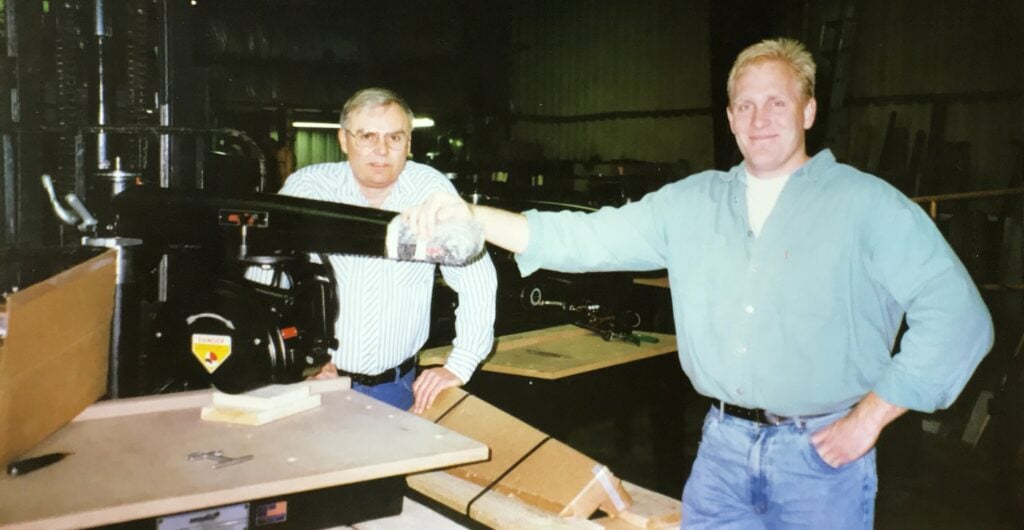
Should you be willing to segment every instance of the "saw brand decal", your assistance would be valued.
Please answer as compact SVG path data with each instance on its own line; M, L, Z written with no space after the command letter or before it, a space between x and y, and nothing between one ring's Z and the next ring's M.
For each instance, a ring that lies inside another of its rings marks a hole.
M192 353L203 366L210 374L214 373L232 353L231 336L226 335L192 334Z

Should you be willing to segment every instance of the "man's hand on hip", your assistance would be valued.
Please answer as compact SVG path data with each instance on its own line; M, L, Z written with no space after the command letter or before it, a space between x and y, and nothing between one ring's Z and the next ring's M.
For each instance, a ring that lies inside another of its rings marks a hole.
M435 367L423 371L417 378L413 384L412 388L414 395L414 402L411 412L419 414L431 407L439 393L446 388L460 386L464 383L449 370L443 367Z
M888 403L872 392L867 395L849 414L816 432L812 435L811 440L822 459L831 466L838 468L859 458L868 452L875 444L883 428L906 411L908 409Z

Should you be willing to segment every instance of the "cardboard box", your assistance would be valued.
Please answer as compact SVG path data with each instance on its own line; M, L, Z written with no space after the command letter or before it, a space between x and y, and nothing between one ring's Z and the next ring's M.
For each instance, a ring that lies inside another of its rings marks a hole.
M116 249L108 251L70 269L8 296L0 311L6 314L7 333L0 343L0 464L4 464L23 455L106 393L109 348L116 276Z

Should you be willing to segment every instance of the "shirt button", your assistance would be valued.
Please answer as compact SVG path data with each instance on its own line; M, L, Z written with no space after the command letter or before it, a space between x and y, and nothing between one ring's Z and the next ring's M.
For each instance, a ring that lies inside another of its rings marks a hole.
M747 352L747 347L743 345L741 345L737 347L736 350L738 353L742 354Z
M757 265L753 264L750 264L749 267L748 271L754 273L758 272L758 268Z
M743 395L743 389L739 388L736 390L737 395Z
M748 230L747 235L748 237L752 237L754 236L754 232L752 230Z
M746 305L743 309L745 313L750 314L754 313L754 307L751 305Z

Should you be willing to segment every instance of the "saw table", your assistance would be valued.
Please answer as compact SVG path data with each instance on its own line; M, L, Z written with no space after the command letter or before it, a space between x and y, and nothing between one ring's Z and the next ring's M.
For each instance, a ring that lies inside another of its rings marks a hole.
M347 389L347 379L312 382L312 391L322 393L322 406L257 427L200 420L200 408L211 403L211 390L107 401L90 406L73 421L35 447L30 455L58 452L74 453L59 462L19 477L0 476L0 528L43 529L80 528L114 524L295 493L362 483L406 474L487 459L488 447L450 430ZM252 455L250 460L215 469L211 460L189 460L188 454L217 451L230 458ZM270 518L283 505L274 502L265 510Z

